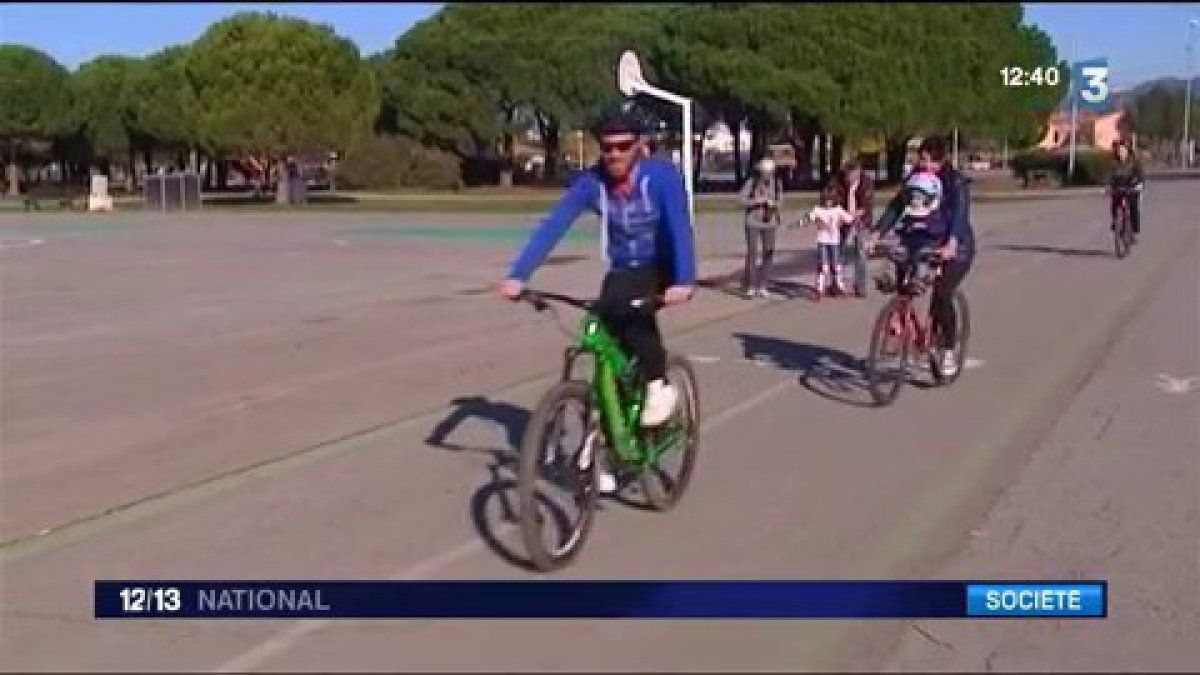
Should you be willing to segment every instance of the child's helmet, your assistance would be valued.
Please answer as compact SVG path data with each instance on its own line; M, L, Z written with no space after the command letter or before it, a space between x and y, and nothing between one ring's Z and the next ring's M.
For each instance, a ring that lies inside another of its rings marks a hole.
M918 217L926 217L938 209L942 196L942 184L939 178L933 173L924 171L919 171L912 174L905 182L904 191L910 202L906 210L907 215ZM910 203L914 193L924 197L924 205L920 206Z

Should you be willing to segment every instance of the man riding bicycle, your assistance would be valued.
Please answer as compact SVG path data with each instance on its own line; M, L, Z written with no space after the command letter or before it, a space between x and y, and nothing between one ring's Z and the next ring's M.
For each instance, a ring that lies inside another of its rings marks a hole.
M670 307L688 301L693 295L696 270L689 209L682 175L673 164L662 159L643 156L642 121L632 112L621 111L607 115L594 130L601 147L601 162L576 178L512 263L507 277L499 283L499 294L513 301L520 298L525 283L582 212L590 209L601 217L602 252L609 265L596 305L597 314L635 362L642 381L647 383L641 423L644 427L657 427L669 419L680 397L675 388L665 382L666 354L656 320L653 298L667 286L663 302ZM652 300L639 307L633 306L638 299Z
M954 349L957 343L957 318L953 300L954 293L972 268L975 251L975 238L969 215L969 179L957 171L947 160L947 144L945 138L929 137L922 142L918 150L917 172L929 172L936 176L941 185L941 197L934 216L929 219L929 235L932 239L938 256L943 262L942 272L932 290L931 313L941 336L942 370L947 376L953 376L961 365L956 362ZM874 234L872 246L881 234L891 230L904 214L909 202L909 190L903 189L891 200L873 229Z

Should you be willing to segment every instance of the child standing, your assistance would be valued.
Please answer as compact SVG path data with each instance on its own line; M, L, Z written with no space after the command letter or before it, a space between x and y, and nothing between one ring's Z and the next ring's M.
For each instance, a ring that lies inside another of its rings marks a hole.
M822 191L819 204L813 208L806 218L806 223L817 227L816 240L819 256L819 264L816 282L815 300L819 300L826 291L836 296L844 293L841 276L840 235L842 226L854 222L854 216L838 204L838 195L833 186L828 186Z

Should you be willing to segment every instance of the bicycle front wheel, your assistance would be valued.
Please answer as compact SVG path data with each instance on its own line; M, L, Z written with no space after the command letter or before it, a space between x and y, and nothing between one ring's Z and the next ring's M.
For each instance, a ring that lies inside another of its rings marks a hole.
M694 467L698 443L699 425L699 407L695 374L689 361L677 355L669 355L667 361L667 381L677 389L679 398L675 415L659 429L644 431L643 441L648 449L658 442L669 444L655 462L644 471L642 477L642 488L650 505L657 510L664 511L672 508L676 505L689 484Z
M1114 234L1114 251L1117 259L1123 259L1128 255L1130 247L1130 229L1129 216L1127 210L1122 210L1120 214Z
M869 390L876 405L885 406L894 402L907 376L907 365L909 350L908 322L909 300L902 296L896 295L884 305L877 318L872 335L865 371Z
M597 453L602 451L601 433L592 413L587 383L571 380L558 383L546 394L532 415L523 437L518 474L519 522L525 547L534 568L544 572L556 570L570 563L580 552L593 523L595 510Z

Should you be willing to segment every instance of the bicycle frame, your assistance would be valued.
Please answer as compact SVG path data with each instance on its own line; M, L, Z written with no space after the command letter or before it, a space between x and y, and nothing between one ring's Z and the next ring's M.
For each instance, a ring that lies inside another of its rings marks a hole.
M918 278L919 265L910 264L905 260L905 288L898 288L896 293L905 299L902 319L904 323L902 339L909 342L921 354L927 354L932 344L932 338L934 327L931 316L926 322L919 314L915 305L917 299L928 292L938 280L943 270L943 265L939 262L932 271ZM912 288L921 289L912 293Z
M631 376L632 363L615 339L595 314L587 312L581 321L577 343L567 349L563 375L564 380L570 378L573 362L581 353L593 356L593 370L590 387L593 404L600 414L601 425L611 448L622 463L644 469L654 465L674 440L674 423L668 425L666 437L656 442L644 438L639 432L640 422L644 400L644 390L638 386L626 396L622 395L618 382Z

